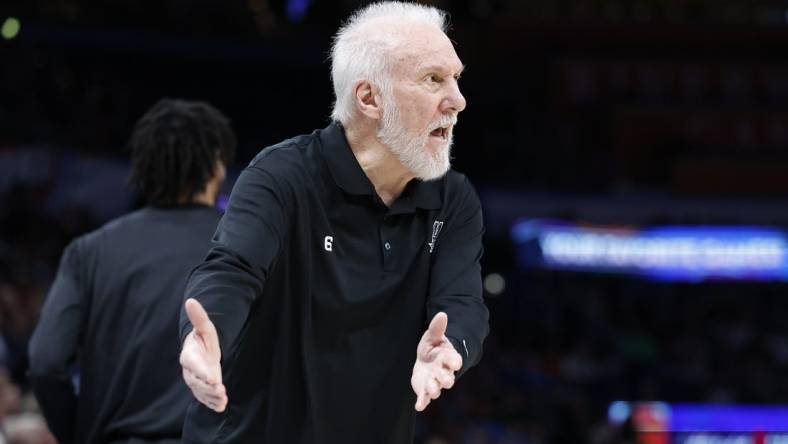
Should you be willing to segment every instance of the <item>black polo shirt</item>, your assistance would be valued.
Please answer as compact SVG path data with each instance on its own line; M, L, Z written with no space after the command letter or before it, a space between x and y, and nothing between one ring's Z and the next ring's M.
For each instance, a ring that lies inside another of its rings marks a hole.
M463 371L480 360L483 340L488 332L488 312L483 302L479 260L482 254L482 215L478 198L466 177L453 171L433 183L412 180L390 208L381 201L350 149L341 126L336 124L263 150L240 175L206 261L192 272L185 295L200 300L219 331L224 379L230 401L224 413L215 413L193 400L184 427L184 443L404 443L412 441L415 396L409 384L418 342L429 320L440 310L449 314L447 335L464 358ZM187 318L181 314L181 338L191 330Z

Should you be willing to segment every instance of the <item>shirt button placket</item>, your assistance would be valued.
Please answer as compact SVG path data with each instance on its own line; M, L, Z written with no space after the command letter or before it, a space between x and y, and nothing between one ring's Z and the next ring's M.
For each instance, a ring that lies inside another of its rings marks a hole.
M393 246L391 242L391 228L388 227L386 223L381 223L380 228L380 238L382 242L383 262L383 266L384 270L389 270L393 269L393 258L392 256Z

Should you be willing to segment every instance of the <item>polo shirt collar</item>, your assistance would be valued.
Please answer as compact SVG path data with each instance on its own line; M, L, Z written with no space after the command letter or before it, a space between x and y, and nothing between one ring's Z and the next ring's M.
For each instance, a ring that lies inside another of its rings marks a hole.
M358 163L347 141L343 127L339 122L333 122L319 133L322 146L322 153L332 177L338 186L347 193L353 195L375 195L374 188Z
M320 132L320 138L323 149L322 153L332 177L337 185L345 192L352 195L364 195L376 197L376 193L373 186L356 159L347 141L343 126L338 122L333 122ZM403 204L429 210L441 208L442 202L440 190L443 179L426 182L414 178L406 187L399 199L395 202L394 207L398 207ZM404 201L398 205L398 201Z
M403 195L409 198L415 207L430 210L438 209L442 207L441 188L441 184L444 179L442 178L437 180L425 182L418 179L413 179L404 190Z

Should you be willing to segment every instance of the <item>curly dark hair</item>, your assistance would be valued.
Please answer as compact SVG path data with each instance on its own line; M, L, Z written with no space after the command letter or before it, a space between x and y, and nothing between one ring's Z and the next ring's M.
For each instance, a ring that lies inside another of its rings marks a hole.
M237 142L228 118L216 108L204 102L173 99L162 99L149 109L136 124L129 141L132 163L131 181L139 187L149 204L169 206L191 201L193 197L203 191L207 183L214 176L217 159L227 166L233 161Z

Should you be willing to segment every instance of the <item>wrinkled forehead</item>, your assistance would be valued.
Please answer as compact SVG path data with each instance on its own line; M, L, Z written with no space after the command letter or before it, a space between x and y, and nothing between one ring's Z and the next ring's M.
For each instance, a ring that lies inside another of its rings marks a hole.
M391 63L392 74L408 75L422 69L427 65L440 67L448 72L457 73L462 70L462 64L451 41L444 32L435 26L424 23L403 23L381 22L378 26L378 30L391 46L388 55Z
M464 68L451 42L445 34L440 33L435 38L421 39L417 38L412 42L407 43L398 48L400 50L396 57L397 63L395 70L399 70L403 73L414 72L418 72L429 66L445 71L445 75L452 75L460 72Z

